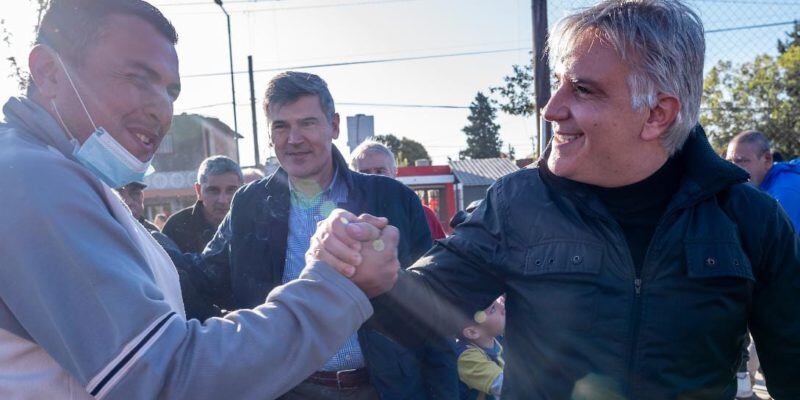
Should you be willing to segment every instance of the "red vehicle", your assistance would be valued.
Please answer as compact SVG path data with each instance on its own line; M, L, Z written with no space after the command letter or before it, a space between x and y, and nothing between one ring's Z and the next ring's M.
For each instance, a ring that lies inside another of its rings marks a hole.
M434 210L447 233L451 233L449 221L458 210L458 185L450 167L446 165L435 165L433 166L411 166L398 168L397 179L408 186L417 193L423 204Z

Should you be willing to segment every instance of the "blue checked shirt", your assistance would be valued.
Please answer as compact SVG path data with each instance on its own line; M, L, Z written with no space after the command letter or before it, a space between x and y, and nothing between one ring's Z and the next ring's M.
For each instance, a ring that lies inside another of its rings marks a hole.
M337 178L338 170L333 173L333 180L328 188L311 198L294 189L290 180L290 206L286 255L286 262L282 279L283 284L298 278L305 265L305 253L310 245L310 239L316 230L318 222L326 219L337 205L346 201L348 193L347 186ZM360 368L364 366L364 358L358 340L357 334L353 334L336 353L325 364L321 370L328 371L335 371Z

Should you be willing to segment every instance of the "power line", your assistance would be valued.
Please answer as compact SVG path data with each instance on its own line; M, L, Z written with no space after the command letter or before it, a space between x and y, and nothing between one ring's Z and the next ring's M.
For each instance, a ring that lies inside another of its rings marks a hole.
M165 7L188 6L195 6L199 5L210 6L214 6L214 3L210 0L205 1L199 1L179 3L173 3L153 4L154 6L159 7ZM274 2L279 2L284 0L225 0L224 4L244 3L248 3L255 4L253 3Z
M796 19L792 21L780 22L763 24L755 25L742 26L709 30L705 31L706 34L713 33L727 32L741 30L756 29L760 28L780 26L787 25L792 25L796 23Z
M259 8L244 8L231 10L230 13L255 13L281 11L330 8L357 6L368 5L377 5L391 3L418 1L421 0L377 0L373 1L357 1L346 3L323 4L302 6L289 6L281 7ZM173 15L197 15L216 14L212 11L194 11L192 12L183 12L173 13ZM195 3L198 5L210 3Z
M337 102L336 104L340 106L352 106L375 107L406 108L416 108L439 109L469 109L469 106L445 105L408 104L379 103L357 102ZM218 107L229 106L233 103L231 102L226 102L222 103L218 103L182 108L179 111L185 112ZM249 107L249 103L245 104L247 102L243 102L237 106L240 107Z
M407 108L423 108L446 109L469 109L469 106L442 105L432 105L410 104L398 104L376 103L369 103L339 102L338 105L349 106L359 106L382 107Z
M286 71L286 70L307 69L370 64L407 61L454 57L476 55L493 54L507 52L521 51L530 49L526 47L518 48L500 49L479 51L441 54L422 56L415 56L367 60L317 64L280 67L254 70L254 73ZM182 79L202 77L223 76L227 76L231 72L216 72L212 73L207 73L184 75ZM246 74L248 71L235 71L234 74Z
M768 5L791 6L796 6L800 5L800 2L789 2L767 1L741 0L693 0L697 2L712 3L742 4L751 5Z

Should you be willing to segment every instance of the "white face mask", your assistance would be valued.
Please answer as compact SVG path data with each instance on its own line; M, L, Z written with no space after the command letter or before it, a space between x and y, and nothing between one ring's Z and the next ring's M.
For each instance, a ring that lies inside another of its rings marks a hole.
M118 188L132 182L141 182L145 176L155 171L151 165L152 159L146 162L142 162L134 156L117 141L102 127L98 127L94 122L80 94L60 56L56 54L57 59L61 65L78 99L94 129L92 135L81 145L71 133L62 118L53 100L50 101L62 126L75 145L74 155L79 162L96 175L100 179L112 188Z

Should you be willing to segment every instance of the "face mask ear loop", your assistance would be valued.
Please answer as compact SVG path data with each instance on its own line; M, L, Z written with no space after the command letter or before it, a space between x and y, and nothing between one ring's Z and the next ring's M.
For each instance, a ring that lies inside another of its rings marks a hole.
M71 140L77 142L77 139L71 133L71 132L64 122L62 117L54 101L51 98L50 102L62 127Z
M94 122L87 108L70 75L63 61L60 56L56 52L56 57L63 69L68 79L68 80L77 96L87 116L95 131L98 129Z

